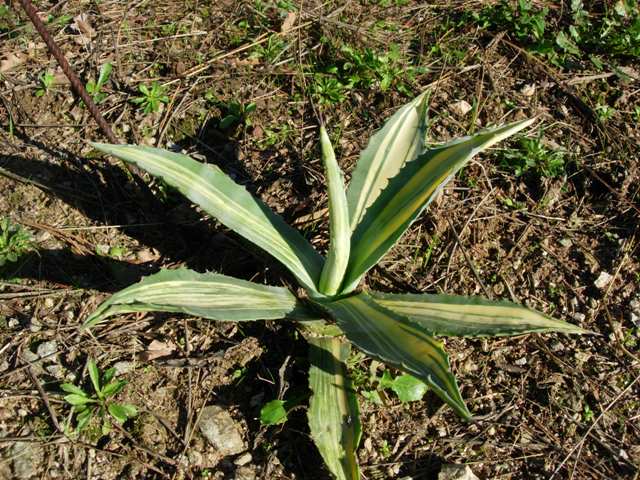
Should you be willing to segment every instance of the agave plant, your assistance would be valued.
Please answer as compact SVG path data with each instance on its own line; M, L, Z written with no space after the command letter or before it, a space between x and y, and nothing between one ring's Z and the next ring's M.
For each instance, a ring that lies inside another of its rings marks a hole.
M447 295L386 294L359 287L366 272L377 264L455 173L476 154L530 125L531 121L519 121L436 146L426 144L426 92L398 110L372 138L361 154L347 191L325 127L320 127L320 145L328 184L330 239L327 255L324 259L300 233L215 166L200 163L187 156L149 147L93 144L96 149L131 163L161 178L228 227L280 261L292 273L307 294L301 295L281 287L267 286L215 273L198 273L187 269L163 270L111 296L85 321L88 328L115 314L152 311L180 312L217 321L295 320L310 345L310 387L312 392L308 412L310 432L330 472L339 480L361 478L355 453L361 436L357 398L349 380L345 363L352 345L376 359L421 379L463 419L472 419L451 370L447 354L435 336L443 335L471 337L509 335L537 332L585 333L582 329L509 302Z

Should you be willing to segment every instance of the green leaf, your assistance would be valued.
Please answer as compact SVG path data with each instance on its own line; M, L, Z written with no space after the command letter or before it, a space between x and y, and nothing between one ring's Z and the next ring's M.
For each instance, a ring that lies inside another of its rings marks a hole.
M131 405L127 405L115 403L110 403L107 408L112 417L116 419L119 423L123 423L129 418L137 414L137 410Z
M76 427L78 431L82 431L87 425L93 416L93 409L86 409L77 415L76 419L77 425L77 427Z
M185 155L149 147L124 145L92 144L96 149L137 165L150 173L163 179L226 226L252 242L284 264L295 276L304 288L312 292L316 291L323 263L323 259L300 233L285 223L283 219L262 202L254 197L243 187L234 182L216 166L203 164Z
M112 367L103 372L102 379L102 384L106 384L109 383L114 376L116 372L116 367Z
M444 401L448 404L464 419L469 419L471 415L463 401L455 379L450 369L448 358L441 345L418 324L379 305L366 292L322 304L331 313L350 341L361 350L376 359L413 375L425 382Z
M477 297L469 297L449 295L415 294L390 294L370 292L376 302L395 313L408 317L431 334L438 335L472 337L517 335L536 332L556 332L584 334L589 332L571 324L548 317L540 313L507 301L492 301Z
M283 400L276 399L269 402L263 406L260 412L260 420L263 425L273 425L282 424L286 422L287 418L287 412L285 408L285 401Z
M323 162L325 167L328 188L330 223L330 242L328 254L321 275L319 288L321 293L330 296L337 294L347 267L349 255L351 231L349 221L348 207L345 192L343 176L337 161L326 129L322 126L320 130L320 138Z
M263 319L281 319L289 314L295 315L302 310L294 296L285 288L266 286L214 273L199 273L182 268L173 270L165 270L144 278L140 282L120 291L101 304L98 308L85 322L85 328L93 326L114 314L147 311L181 312L208 319L226 321L243 321Z
M469 137L464 137L428 150L413 161L407 163L401 171L389 181L388 185L367 210L352 236L351 253L343 290L345 293L354 290L363 274L377 263L401 236L454 174L475 155L505 138L531 125L534 120L527 120L481 132Z
M426 392L428 387L424 382L411 375L404 374L395 378L391 385L391 389L396 393L401 402L409 402L418 401L422 399Z
M87 397L86 396L88 395L82 389L72 384L68 383L64 383L59 386L65 392Z
M123 389L127 382L123 380L116 380L106 385L102 390L102 395L106 398L113 396L120 392Z
M64 400L68 403L74 406L78 405L82 405L90 403L95 403L96 401L95 399L89 398L83 395L75 394L69 394L64 397Z
M347 194L351 230L355 230L365 213L366 209L370 207L386 186L390 178L395 177L407 161L413 160L422 153L426 131L426 102L429 92L425 92L398 110L393 116L389 118L381 129L371 137L365 150L361 152L359 160L353 173Z
M339 480L360 480L360 475L355 453L361 437L361 429L357 399L348 377L345 362L349 355L350 346L336 337L310 337L310 370L309 375L310 387L313 394L310 400L308 415L309 424L312 437L331 473Z
M99 372L96 364L94 360L90 358L87 365L89 374L95 391L101 398L101 389L99 377Z
M112 64L108 62L101 66L96 86L98 91L108 81L112 71Z

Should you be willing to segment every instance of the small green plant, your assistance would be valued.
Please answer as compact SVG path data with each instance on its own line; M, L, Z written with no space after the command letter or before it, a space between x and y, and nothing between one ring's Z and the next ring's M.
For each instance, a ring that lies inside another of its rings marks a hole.
M287 44L281 36L275 34L270 36L266 42L255 46L250 56L250 58L263 60L268 63L275 63L282 55L287 48Z
M136 97L131 100L132 102L141 106L145 114L153 113L158 111L162 103L167 104L170 98L165 93L165 88L156 81L154 81L149 88L145 84L140 84L138 88L142 96Z
M108 94L102 91L102 87L108 82L112 71L112 63L106 63L101 66L98 77L97 81L90 80L86 86L87 92L92 96L95 103L98 104L102 103L106 98Z
M345 93L348 88L345 84L341 83L331 72L327 74L323 73L317 73L313 75L310 88L312 97L320 104L325 105L339 104L345 100Z
M536 137L522 137L519 142L521 148L505 151L500 158L500 162L502 166L514 172L516 176L520 176L529 171L534 171L542 177L554 178L562 176L566 170L565 152L559 151L553 151L546 147L542 141L542 132Z
M247 126L251 126L250 116L256 109L256 105L253 101L247 104L243 104L236 101L231 101L224 106L225 114L219 122L219 128L223 130L229 129L240 124L243 124Z
M106 369L101 375L93 359L89 359L87 365L94 393L90 394L81 388L70 383L64 383L59 387L68 394L63 399L73 407L73 411L76 415L76 429L79 433L89 426L92 419L98 419L101 435L107 435L112 429L112 419L121 424L137 415L137 408L132 404L114 402L113 398L123 389L127 382L123 380L114 380L115 368Z
M450 367L448 356L436 335L472 337L516 335L532 332L586 333L582 329L512 303L451 295L427 295L377 292L361 285L366 273L387 253L443 187L474 155L531 125L532 121L522 121L483 131L445 144L434 145L427 142L427 96L425 92L398 110L371 139L359 158L347 191L326 128L320 127L320 147L328 188L330 237L326 257L321 256L300 233L215 166L202 164L182 154L141 146L93 144L96 149L132 163L167 182L225 225L283 263L303 288L304 294L281 287L268 286L215 273L198 273L187 269L163 270L113 295L85 320L85 328L91 328L114 314L149 311L179 312L219 321L292 320L309 344L309 383L312 394L307 413L312 438L332 475L341 480L360 479L356 453L361 435L358 400L346 367L352 345L373 358L414 377L387 378L390 387L409 399L419 397L425 389L414 380L423 382L463 419L472 419ZM271 405L281 418L283 404Z
M8 217L0 217L0 268L6 264L15 262L26 253L33 250L33 241L29 232L19 225L12 224Z
M41 97L45 95L49 90L53 84L55 78L53 74L49 72L45 72L39 76L40 87L36 90L35 94L37 97Z

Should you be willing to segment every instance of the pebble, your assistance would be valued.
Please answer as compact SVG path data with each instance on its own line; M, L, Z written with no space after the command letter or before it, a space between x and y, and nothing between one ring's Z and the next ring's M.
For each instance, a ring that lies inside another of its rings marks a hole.
M473 107L465 100L461 100L454 103L449 106L449 109L457 116L462 117L471 111Z
M135 366L133 362L127 361L118 361L120 362L116 362L113 366L115 368L116 376L118 376L126 374L134 370Z
M48 357L50 361L55 361L55 358L50 357L52 355L56 353L58 346L55 340L44 342L37 346L37 355L41 358Z
M256 478L256 474L253 468L246 466L242 466L236 470L234 480L255 480Z
M44 457L42 447L38 444L34 442L16 442L12 445L10 457L13 457L13 467L15 478L21 480L25 480L35 478L38 476L40 466L44 463Z
M527 364L527 360L526 357L522 357L522 358L515 360L514 363L515 365L522 366Z
M244 442L242 438L240 426L236 423L227 410L217 405L213 405L204 407L200 415L199 428L204 437L213 445L220 454L225 456L239 454L245 450Z
M446 464L442 466L441 470L438 475L438 480L479 480L478 478L471 470L467 465Z
M594 282L594 285L599 289L604 289L611 281L613 277L607 272L605 271L601 271L598 277Z
M10 318L8 322L8 327L12 329L18 328L20 324L19 320L18 320L14 318Z
M247 452L237 458L234 462L234 464L238 466L242 466L247 464L251 462L252 458L252 455L248 452Z
M36 318L32 318L30 322L29 330L34 333L39 332L42 328L41 322Z

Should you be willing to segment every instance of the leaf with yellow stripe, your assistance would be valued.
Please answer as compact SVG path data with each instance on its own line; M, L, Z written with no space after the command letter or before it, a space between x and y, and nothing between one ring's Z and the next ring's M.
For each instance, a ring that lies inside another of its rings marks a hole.
M368 145L361 153L350 182L347 194L351 229L355 230L366 210L376 199L392 177L396 176L406 162L413 160L423 152L426 132L426 105L429 92L425 92L401 108L387 120L383 127L370 138Z
M312 437L328 468L337 480L360 480L360 474L355 452L361 438L361 429L357 399L349 380L345 363L349 355L350 345L336 337L309 337L310 361L309 382L312 393L308 413L308 419Z
M262 202L254 197L243 187L234 182L215 165L202 164L185 155L149 147L125 145L114 145L93 143L94 148L136 165L152 174L161 178L222 223L273 256L287 267L304 287L312 292L316 291L323 263L323 259L300 233L291 227L278 215Z
M442 186L446 184L457 171L475 155L498 142L531 125L533 120L527 120L480 132L431 149L420 155L413 161L407 163L401 171L389 181L388 185L365 212L352 237L350 261L342 291L346 293L354 289L365 272L376 264L403 234L410 225L428 205Z
M303 308L286 288L267 286L214 273L200 273L185 269L177 269L162 271L144 278L140 282L118 292L100 305L85 322L84 327L92 327L106 318L115 314L152 311L179 312L214 320L227 321L241 321L279 319L289 316L304 316Z
M370 292L377 303L394 312L407 317L433 335L472 337L517 335L536 332L555 332L584 334L589 332L569 323L551 318L538 312L507 301L492 301L481 298L449 295L415 294L390 294L375 292Z
M323 162L325 167L329 201L330 229L330 242L328 254L321 273L319 289L321 293L330 296L335 295L341 285L348 262L351 237L351 231L349 224L348 208L345 193L343 175L338 164L329 138L326 130L323 125L320 129L320 138Z
M462 398L455 379L450 369L448 358L440 342L435 339L420 325L399 314L393 312L375 302L367 293L361 293L331 302L322 303L323 307L329 310L348 339L357 347L372 357L409 373L427 383L440 398L448 404L463 418L469 419L471 415Z

